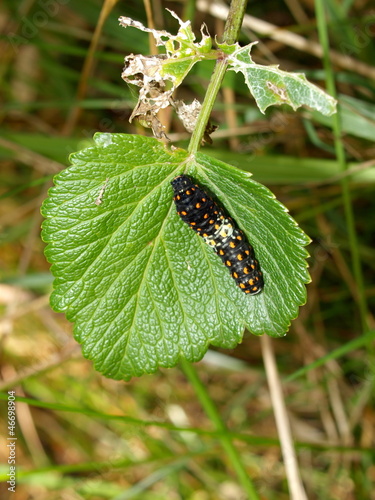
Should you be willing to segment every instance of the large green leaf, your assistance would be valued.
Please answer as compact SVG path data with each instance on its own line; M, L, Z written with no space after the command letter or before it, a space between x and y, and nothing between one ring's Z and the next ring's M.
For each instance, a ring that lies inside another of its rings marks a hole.
M309 281L305 258L307 253L303 246L310 241L269 190L251 179L248 174L201 153L193 156L182 150L171 151L155 139L121 134L97 134L95 146L72 155L72 165L57 176L42 209L46 219L43 225L43 238L48 244L46 251L55 279L51 303L55 310L65 312L69 320L75 322L75 338L82 344L84 355L94 361L96 368L106 376L118 379L154 372L159 366L173 367L182 356L191 361L200 360L210 345L232 348L241 340L245 326L254 334L284 335L306 297L304 283ZM212 193L246 233L254 248L264 274L265 284L263 292L249 297L239 289L218 257L176 214L170 181L182 172L187 173Z

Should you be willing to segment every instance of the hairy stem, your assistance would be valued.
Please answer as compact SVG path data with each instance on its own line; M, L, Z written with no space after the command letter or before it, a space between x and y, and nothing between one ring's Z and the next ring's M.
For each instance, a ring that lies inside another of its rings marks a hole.
M197 125L193 133L189 144L188 151L193 154L199 149L207 124L223 79L227 69L227 65L226 57L217 61L216 65L210 80L200 114L197 121ZM234 44L238 37L241 27L246 7L247 0L232 0L225 27L223 36L222 43Z

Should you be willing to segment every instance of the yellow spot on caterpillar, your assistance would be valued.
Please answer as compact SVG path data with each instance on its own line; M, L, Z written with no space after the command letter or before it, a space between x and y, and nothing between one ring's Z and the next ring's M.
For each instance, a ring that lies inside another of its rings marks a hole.
M201 203L197 202L199 203L196 203L195 208L198 209L201 207Z
M237 255L237 260L242 261L243 260L243 256L241 253Z
M232 264L228 259L225 263L226 266L231 267L232 265Z

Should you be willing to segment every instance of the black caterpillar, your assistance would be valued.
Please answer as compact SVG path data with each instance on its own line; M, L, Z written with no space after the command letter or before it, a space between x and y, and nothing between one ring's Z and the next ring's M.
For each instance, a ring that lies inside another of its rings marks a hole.
M237 285L247 294L258 294L263 288L263 278L258 261L256 260L253 248L248 241L245 235L237 226L231 217L226 214L206 192L189 177L185 175L177 176L171 183L174 191L174 199L178 215L217 253L228 268Z

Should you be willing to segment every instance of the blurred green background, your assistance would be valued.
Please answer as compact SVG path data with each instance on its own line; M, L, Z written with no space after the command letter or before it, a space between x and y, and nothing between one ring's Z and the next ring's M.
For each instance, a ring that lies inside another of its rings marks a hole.
M137 89L124 83L121 78L124 56L132 53L152 54L147 34L118 26L120 14L174 33L179 25L164 8L172 9L183 19L190 19L199 40L201 22L206 23L211 35L223 33L226 4L214 15L206 11L205 2L153 0L151 4L133 1L3 0L0 9L1 43L0 176L0 223L1 391L13 390L27 402L17 405L17 492L9 494L6 482L0 483L1 498L26 499L185 499L200 500L245 498L227 455L223 453L193 389L179 369L166 370L125 383L106 379L97 374L72 339L72 325L49 308L48 301L52 280L40 237L40 207L55 174L69 164L69 154L91 144L94 132L152 133L128 121L137 99ZM309 247L312 282L308 287L308 300L285 338L273 341L286 398L301 469L309 499L373 500L375 429L374 390L375 214L375 71L374 60L375 10L371 1L330 1L325 2L340 109L341 137L349 171L343 171L336 157L331 120L307 109L274 108L261 115L239 74L228 73L211 119L219 128L203 151L253 173L255 179L270 187L313 241ZM220 414L236 438L236 445L262 499L289 499L258 338L245 334L242 344L232 351L211 350L196 368ZM310 81L326 87L322 59L315 54L319 43L313 1L278 1L249 2L240 41L241 45L259 39L251 54L259 64L279 64L284 71L303 71ZM214 63L197 64L178 91L177 99L203 99ZM161 117L174 144L186 148L189 137L175 116L166 110ZM1 479L5 482L8 466L6 398L1 403ZM318 360L319 367L297 371Z

